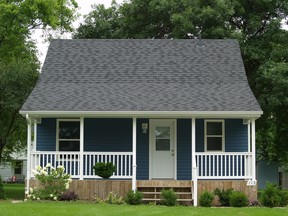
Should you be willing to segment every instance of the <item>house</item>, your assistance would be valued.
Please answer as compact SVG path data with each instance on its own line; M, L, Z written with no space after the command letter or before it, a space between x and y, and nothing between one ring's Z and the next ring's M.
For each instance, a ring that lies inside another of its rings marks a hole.
M13 182L11 183L18 182L24 182L27 171L27 158L26 153L22 152L17 152L19 153L14 153L11 155L12 159L10 162L2 163L0 165L0 176L1 176L3 181L6 182Z
M74 179L70 189L75 190L81 198L86 199L105 195L109 189L121 194L130 189L144 191L146 200L158 200L161 188L175 188L181 201L193 201L196 206L198 196L204 189L225 188L233 188L244 191L252 200L257 197L255 162L255 120L261 116L262 112L248 84L238 42L234 40L144 40L138 39L116 40L93 40L52 40L39 80L20 112L28 121L28 159L27 188L33 184L33 174L30 170L37 165L42 166L49 162L55 165L63 164ZM110 180L102 181L93 173L92 165L101 162L112 162L117 166L117 170Z

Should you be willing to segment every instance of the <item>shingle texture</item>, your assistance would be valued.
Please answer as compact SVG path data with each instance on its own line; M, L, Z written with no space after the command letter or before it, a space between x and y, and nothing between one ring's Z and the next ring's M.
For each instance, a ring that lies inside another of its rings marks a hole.
M23 106L21 111L148 111L261 111L259 106L248 84L238 42L234 40L189 40L142 40L128 39L126 40L53 40L50 45L44 65L37 85Z

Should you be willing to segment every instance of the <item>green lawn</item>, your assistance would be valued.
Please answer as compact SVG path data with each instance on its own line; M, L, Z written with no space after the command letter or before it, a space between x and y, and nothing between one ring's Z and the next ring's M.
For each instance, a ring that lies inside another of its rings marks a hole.
M273 215L281 216L288 215L288 208L252 208L207 208L180 206L173 207L141 205L141 206L118 205L100 204L96 204L89 202L31 202L13 203L10 201L2 201L0 204L0 215L19 216L47 216L53 215L70 216L88 216L93 215L110 216L115 215L119 216L134 215L140 216L157 215L162 216L197 215L211 215L215 216L220 215L220 216L231 215L235 216L240 215L270 216Z
M22 200L24 199L25 191L25 185L23 184L11 184L5 183L4 185L4 189L6 196L7 199L18 200Z

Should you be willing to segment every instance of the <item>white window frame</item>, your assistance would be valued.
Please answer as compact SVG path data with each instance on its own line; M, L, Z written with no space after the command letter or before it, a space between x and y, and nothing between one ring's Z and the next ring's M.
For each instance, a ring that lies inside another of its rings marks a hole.
M204 151L207 152L225 152L225 121L223 120L205 120L204 125ZM217 150L207 150L207 138L209 137L221 137L222 139L222 149L221 151ZM210 122L215 122L222 123L222 135L207 135L207 123L209 123Z
M59 123L62 122L79 122L79 126L80 124L80 119L57 119L56 134L56 151L59 152L59 141L79 141L79 146L81 141L81 133L79 139L59 139Z

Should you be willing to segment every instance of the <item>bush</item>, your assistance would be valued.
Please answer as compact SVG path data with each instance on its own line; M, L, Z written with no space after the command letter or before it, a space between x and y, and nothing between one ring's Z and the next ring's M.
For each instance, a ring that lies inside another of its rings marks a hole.
M239 191L233 191L230 196L230 206L235 207L243 207L248 206L249 202L247 196L243 193Z
M118 194L111 192L110 192L107 197L106 196L105 202L109 204L118 204L116 205L124 204L124 201L121 195L120 197Z
M132 190L131 190L126 194L125 198L125 202L131 205L138 205L142 203L143 194L140 192L136 190L135 192Z
M43 200L41 199L50 200L58 200L59 196L66 191L69 187L69 185L72 180L70 175L65 173L65 169L63 166L59 166L56 168L52 167L51 164L48 164L44 167L38 166L37 165L36 170L32 170L36 179L38 180L40 184L40 188L30 188L30 192L26 192L26 196L28 199L35 200Z
M201 193L199 200L199 205L205 207L211 207L212 205L212 204L214 197L213 193L207 191L203 191L205 192Z
M107 163L101 162L97 163L93 166L93 168L94 170L96 175L97 175L105 179L107 179L111 177L116 170L116 167L113 163L109 162Z
M177 197L174 191L172 190L174 189L163 189L161 192L161 204L164 205L168 206L172 206L176 205L177 201L176 203Z
M6 195L5 197L4 187L1 175L0 177L0 199L5 199Z
M74 201L78 199L78 195L74 192L72 191L66 191L60 195L59 198L60 201Z
M267 207L279 207L279 206L283 207L287 205L288 203L288 195L286 194L275 185L268 182L266 185L266 189L263 192L260 198L260 200L261 204Z
M213 191L215 192L213 193L219 197L219 200L222 206L230 206L230 196L233 191L233 189L223 190L221 190L217 188Z

